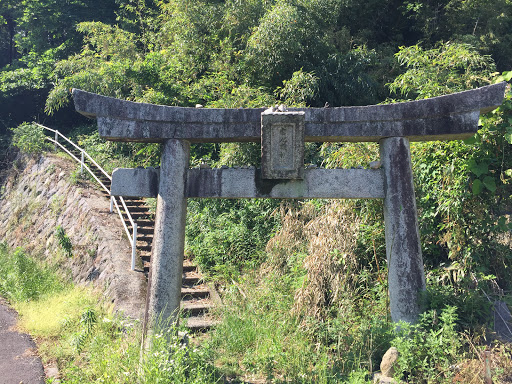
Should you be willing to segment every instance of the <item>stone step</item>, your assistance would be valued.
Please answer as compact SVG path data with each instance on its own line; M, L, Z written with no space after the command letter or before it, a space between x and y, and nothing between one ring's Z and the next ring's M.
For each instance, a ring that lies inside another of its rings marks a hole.
M150 215L149 213L139 212L134 212L130 211L130 214L133 219L136 219L137 222L139 218L143 219L147 219L151 216Z
M145 213L146 215L150 215L152 214L148 208L143 206L137 205L133 205L131 206L127 204L127 207L130 213L130 214L137 213Z
M202 315L209 311L209 310L213 308L212 304L208 302L207 303L201 302L197 302L193 301L193 302L182 301L181 308L181 309L186 315L193 316L197 316Z
M184 272L182 278L182 285L189 286L197 285L200 280L201 277L196 273L188 272Z
M138 219L137 221L139 225L139 226L144 227L149 227L153 228L155 224L155 220L153 219L148 218Z
M145 206L147 207L145 202L144 200L136 199L129 199L125 198L125 203L128 207L135 206Z
M198 333L201 332L205 332L209 330L219 322L206 316L197 316L195 317L190 317L186 319L187 324L187 328L192 332Z
M142 225L140 223L141 220L137 220L138 230L138 234L151 234L151 236L154 232L154 227L150 226Z
M150 245L141 245L137 244L137 249L144 252L151 252L152 246Z
M184 261L183 268L183 273L193 272L197 273L197 266L192 264L186 264Z
M142 234L142 236L138 234L137 237L137 244L139 244L139 241L141 245L152 244L153 240L153 237L151 236L145 236L145 234Z
M204 299L209 298L210 293L208 288L203 286L203 287L186 288L182 288L181 291L182 300L184 301L196 299Z

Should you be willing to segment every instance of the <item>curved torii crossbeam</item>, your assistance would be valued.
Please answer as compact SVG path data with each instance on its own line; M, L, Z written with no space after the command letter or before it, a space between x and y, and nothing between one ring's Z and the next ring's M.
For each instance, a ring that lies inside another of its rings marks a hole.
M452 140L470 138L476 131L479 114L488 112L502 104L506 82L444 96L408 102L382 105L347 107L289 109L289 111L305 111L305 142L376 142L387 137L406 137L411 141ZM265 109L219 109L174 107L132 102L98 95L74 89L73 96L76 110L85 116L97 118L100 136L108 140L117 141L161 142L169 139L186 140L192 142L260 142L261 114Z
M420 312L419 293L426 289L410 158L409 141L455 140L468 138L476 133L480 114L488 112L502 104L506 82L472 90L434 98L395 104L355 107L290 109L283 112L260 109L211 109L174 107L131 102L98 95L75 89L73 95L76 110L85 116L97 119L100 137L115 141L163 142L163 150L160 169L117 169L113 174L111 195L158 197L151 267L152 279L148 294L149 317L175 320L180 301L186 208L186 199L206 197L231 198L380 198L384 200L385 230L391 317L395 321L415 322ZM380 144L381 167L377 169L303 169L304 141L317 142L376 142ZM189 144L199 142L262 142L262 169L189 169Z

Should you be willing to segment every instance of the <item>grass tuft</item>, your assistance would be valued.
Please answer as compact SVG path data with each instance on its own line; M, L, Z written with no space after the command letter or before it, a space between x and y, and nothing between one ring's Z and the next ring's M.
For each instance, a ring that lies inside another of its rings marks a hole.
M17 309L22 315L20 325L31 334L38 337L48 337L58 335L73 325L80 321L84 308L93 307L97 302L97 298L87 289L75 286L70 286L62 291L46 297L37 301L25 302L21 302L15 305Z

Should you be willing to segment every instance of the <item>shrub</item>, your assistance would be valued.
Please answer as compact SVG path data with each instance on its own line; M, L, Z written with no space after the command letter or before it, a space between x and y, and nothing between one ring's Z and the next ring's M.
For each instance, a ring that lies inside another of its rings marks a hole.
M49 268L41 265L34 260L28 257L20 247L13 252L10 252L5 243L0 243L0 294L9 300L14 302L18 302L30 300L35 300L49 293L61 290L64 285L59 279L55 272Z
M258 265L262 261L265 245L277 228L279 220L273 213L279 203L273 200L225 200L202 199L189 201L189 209L187 218L186 235L188 252L192 253L201 267L210 272L221 272L226 275L236 273L245 266Z
M12 141L12 145L18 148L22 151L30 154L43 152L49 149L50 147L49 143L46 141L46 137L43 128L33 123L27 123L25 122L15 128L11 129L13 133Z
M60 226L57 226L55 231L55 235L60 245L64 251L67 257L72 257L72 246L71 241L69 237L65 232L63 228L59 225Z
M400 323L397 335L390 344L398 349L399 355L395 368L395 377L416 383L439 383L451 377L453 373L449 367L457 360L457 356L462 345L458 334L455 329L457 318L456 307L446 306L438 316L437 311L430 311L422 314L418 324Z

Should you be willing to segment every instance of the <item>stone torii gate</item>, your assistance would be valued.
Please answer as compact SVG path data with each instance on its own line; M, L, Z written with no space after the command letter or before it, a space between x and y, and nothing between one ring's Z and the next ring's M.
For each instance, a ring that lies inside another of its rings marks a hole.
M75 89L73 95L76 110L86 116L97 119L100 136L112 141L161 142L163 147L160 169L118 169L113 172L111 195L157 197L157 212L151 262L151 281L148 296L148 312L150 320L160 316L165 320L174 321L180 304L187 198L379 198L384 200L385 233L391 317L393 321L415 322L420 312L419 294L426 289L411 166L409 141L453 140L469 138L477 131L479 116L496 108L502 103L506 82L477 89L429 99L395 104L355 107L290 109L286 111L258 109L205 109L163 106L132 102L101 96ZM381 168L375 169L304 169L304 141L315 142L379 142ZM189 145L202 142L262 142L262 168L189 169Z

